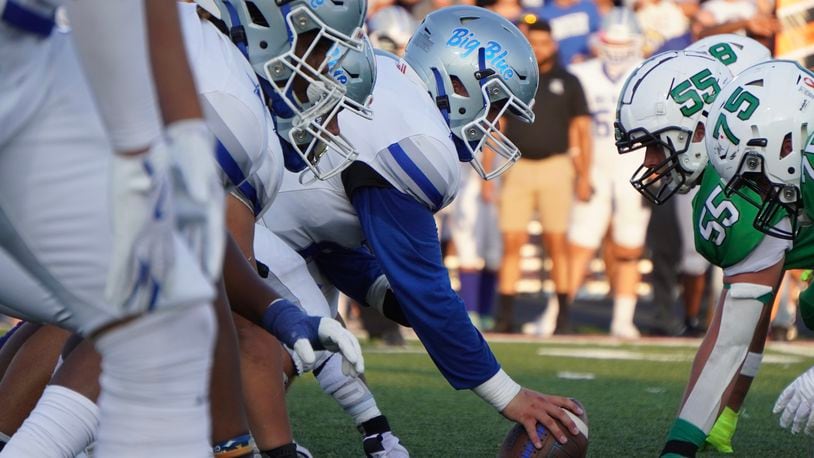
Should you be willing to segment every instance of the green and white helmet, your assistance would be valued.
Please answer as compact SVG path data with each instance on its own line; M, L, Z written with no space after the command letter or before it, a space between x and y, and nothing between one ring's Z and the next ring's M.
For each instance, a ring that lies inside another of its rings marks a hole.
M315 162L329 145L344 157L354 157L354 148L340 136L329 134L328 124L337 107L349 102L345 95L345 87L331 76L328 67L331 58L328 51L335 47L362 51L364 34L362 27L366 12L366 0L196 0L198 5L223 22L232 40L247 57L266 88L270 88L273 94L269 94L277 123L278 134L292 145L300 157L296 164L287 160L285 165L291 169L309 167L319 178L324 179L337 173L351 162L346 161L334 170L321 170ZM307 91L296 91L295 87L307 84Z
M462 161L469 161L483 178L490 179L500 175L520 157L520 150L498 129L499 119L508 112L529 123L534 121L533 105L539 78L537 63L530 45L524 35L508 20L488 10L478 7L460 5L440 9L428 14L406 46L404 59L425 83L433 99L448 123ZM496 152L498 161L491 172L486 172L481 161L484 147Z
M810 132L814 131L814 74L792 61L776 60L753 66L743 72L724 88L711 110L707 123L706 143L711 163L726 184L726 193L736 192L760 209L753 224L757 229L776 237L792 239L796 233L798 218L802 208L801 193L802 152ZM791 231L777 227L779 218L790 217Z
M659 146L665 158L655 166L641 165L631 179L631 183L642 195L655 204L662 204L677 192L687 192L698 180L708 160L703 140L704 126L708 111L723 86L731 80L731 74L725 66L707 54L689 51L671 51L652 56L636 68L626 81L618 102L615 125L616 145L620 155L652 146Z
M720 34L707 37L696 42L684 49L688 51L704 52L715 58L728 67L732 75L737 75L744 70L759 63L768 61L772 58L770 50L755 40L746 36L734 34Z

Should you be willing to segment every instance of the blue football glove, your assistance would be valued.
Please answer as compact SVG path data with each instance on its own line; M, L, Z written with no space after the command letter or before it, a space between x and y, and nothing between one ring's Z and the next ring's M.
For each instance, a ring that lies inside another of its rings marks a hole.
M347 375L360 374L364 372L364 363L360 346L356 337L335 320L324 317L309 316L300 308L286 299L277 299L268 306L262 318L262 326L298 355L306 365L312 365L316 360L314 350L325 350L341 353L344 359L343 370Z

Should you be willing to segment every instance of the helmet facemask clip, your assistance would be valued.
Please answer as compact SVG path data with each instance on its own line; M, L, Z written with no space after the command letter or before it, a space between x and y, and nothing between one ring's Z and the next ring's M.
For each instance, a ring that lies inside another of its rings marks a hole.
M765 171L764 158L761 152L752 150L745 152L737 171L725 186L725 195L737 194L759 210L754 221L755 228L768 235L782 239L793 240L799 227L798 218L801 208L801 197L797 188L793 186L773 183L768 179ZM777 227L778 223L783 217L788 217L791 225L790 231Z

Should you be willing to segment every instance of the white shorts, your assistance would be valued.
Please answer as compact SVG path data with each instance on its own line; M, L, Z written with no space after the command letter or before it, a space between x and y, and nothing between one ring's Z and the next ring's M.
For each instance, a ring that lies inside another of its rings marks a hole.
M462 187L452 205L450 230L457 252L461 268L484 268L495 271L499 269L503 253L502 239L498 219L498 210L495 203L484 201L481 197L482 180L470 165L464 164Z
M635 168L626 161L627 157L616 155L612 164L595 164L591 172L594 194L588 202L574 201L568 235L569 241L577 245L590 248L598 248L610 224L612 231L612 238L615 244L628 248L637 248L644 245L646 231L650 216L650 209L644 204L642 196L630 185L630 178ZM628 155L636 159L635 155Z
M34 114L12 132L2 131L6 136L0 139L0 243L4 252L0 259L0 301L10 314L63 327L87 335L103 326L126 316L124 311L107 304L104 297L112 239L108 176L111 149L78 64L69 36L55 31L50 39L50 61L45 73L28 76L41 82L40 91L47 95L36 109L24 108ZM209 303L214 291L178 237L176 241L176 264L170 285L163 289L156 308ZM0 125L16 121L16 111L3 103L0 113ZM8 90L9 86L5 80L0 86Z
M338 309L338 293L332 285L322 279L314 263L307 263L299 254L265 226L259 224L255 226L254 251L256 260L266 265L269 269L269 274L266 281L278 294L303 308L310 316L335 317Z

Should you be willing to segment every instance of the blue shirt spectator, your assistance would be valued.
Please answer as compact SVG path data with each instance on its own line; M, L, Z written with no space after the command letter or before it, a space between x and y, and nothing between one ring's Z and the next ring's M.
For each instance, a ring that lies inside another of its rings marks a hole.
M601 23L601 19L595 4L590 0L555 0L549 2L541 8L536 8L530 11L540 18L548 21L552 30L552 35L559 45L559 61L564 66L589 58L591 54L589 39L591 35L599 30Z

